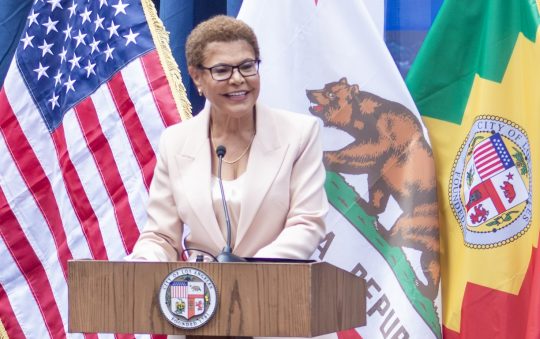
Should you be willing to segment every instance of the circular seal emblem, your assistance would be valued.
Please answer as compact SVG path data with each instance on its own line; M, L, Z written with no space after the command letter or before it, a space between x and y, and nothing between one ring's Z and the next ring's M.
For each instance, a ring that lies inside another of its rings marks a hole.
M207 274L200 270L188 267L184 267L171 272L164 280L160 288L159 295L159 302L162 313L171 324L179 328L186 329L193 329L198 328L206 324L215 313L217 306L217 290L212 280Z
M495 116L479 116L474 123L454 162L449 183L449 199L452 210L461 227L466 245L473 248L491 248L501 246L517 239L528 230L531 220L532 204L532 186L530 149L528 137L523 129L513 122Z

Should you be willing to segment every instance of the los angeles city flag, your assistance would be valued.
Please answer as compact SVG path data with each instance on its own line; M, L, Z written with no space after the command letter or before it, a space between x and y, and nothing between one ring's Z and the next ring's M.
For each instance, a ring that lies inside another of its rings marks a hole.
M483 0L473 1L447 0L443 4L438 16L422 47L408 76L407 83L430 133L436 161L441 227L442 300L443 304L443 333L445 338L540 338L540 255L538 251L540 202L538 174L540 167L540 44L538 30L540 21L537 2L528 0Z
M334 0L248 1L244 0L238 17L253 27L259 39L261 51L261 100L270 105L318 117L323 125L324 160L327 171L326 189L332 207L327 219L327 234L314 255L315 259L327 261L364 278L367 283L367 325L357 329L336 334L341 338L436 338L441 337L438 300L439 284L439 241L434 162L428 137L413 102L380 34L367 13L362 0Z
M109 1L77 0L69 1L35 1L27 17L26 24L0 94L0 338L64 338L68 337L67 262L71 259L119 260L130 253L144 223L148 187L152 177L159 136L165 127L188 117L190 113L178 72L174 73L174 63L167 48L166 36L150 0L121 0ZM86 338L109 337L113 336L85 334ZM70 334L74 338L82 338L83 334Z

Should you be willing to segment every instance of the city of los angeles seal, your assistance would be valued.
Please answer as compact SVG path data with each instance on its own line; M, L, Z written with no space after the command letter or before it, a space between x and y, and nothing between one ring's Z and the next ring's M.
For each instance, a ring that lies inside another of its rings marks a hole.
M449 190L450 205L461 227L466 245L473 248L491 248L504 245L518 238L528 230L531 220L532 179L529 141L525 131L513 122L495 116L479 116L475 121L455 160L450 177Z
M184 329L193 329L198 328L206 324L214 314L217 307L217 290L211 278L204 272L195 268L185 267L176 270L170 273L164 280L160 288L159 295L159 303L163 314L170 323L177 327Z

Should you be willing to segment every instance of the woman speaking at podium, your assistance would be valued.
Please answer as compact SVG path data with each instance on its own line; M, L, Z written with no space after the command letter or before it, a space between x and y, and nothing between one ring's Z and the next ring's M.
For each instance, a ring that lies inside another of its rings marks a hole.
M148 220L133 250L131 258L159 261L193 260L195 249L217 256L226 248L239 257L252 257L306 259L313 253L325 233L324 218L329 207L324 189L325 173L323 163L318 121L313 117L267 107L257 102L260 86L258 42L252 29L243 22L227 16L217 16L200 24L191 32L186 43L186 54L189 72L201 95L208 99L205 108L193 118L166 129L161 137L157 162L149 193ZM185 224L189 226L190 232L182 243Z

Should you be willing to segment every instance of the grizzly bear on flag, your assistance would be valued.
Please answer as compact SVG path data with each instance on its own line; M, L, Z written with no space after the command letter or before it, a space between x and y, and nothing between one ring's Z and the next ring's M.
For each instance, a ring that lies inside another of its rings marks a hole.
M345 77L338 81L326 84L323 89L305 91L311 103L310 112L321 119L326 126L337 128L346 132L356 140L338 151L325 151L324 160L327 170L347 174L359 175L366 174L369 188L369 202L359 198L358 204L370 215L375 217L385 211L389 198L394 197L402 212L388 230L377 222L375 226L383 238L392 246L413 248L421 252L421 265L428 282L426 286L417 280L418 287L425 296L432 300L437 296L440 277L438 215L433 155L429 144L424 136L422 126L415 115L401 104L387 100L368 92L359 91L359 85L350 85Z

